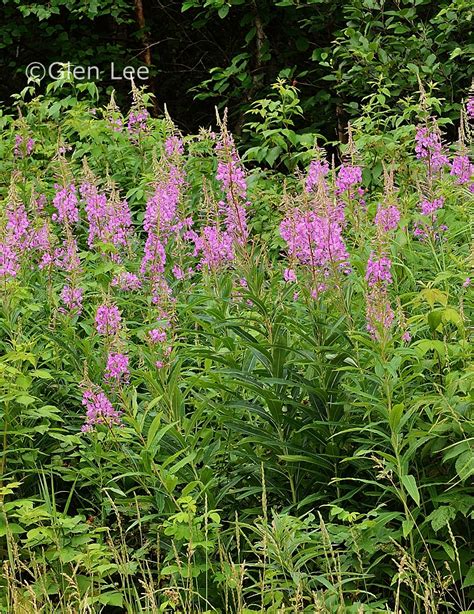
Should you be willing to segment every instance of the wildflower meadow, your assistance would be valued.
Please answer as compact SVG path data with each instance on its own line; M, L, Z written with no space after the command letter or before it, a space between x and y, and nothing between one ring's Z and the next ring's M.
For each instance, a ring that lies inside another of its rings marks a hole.
M285 118L278 129L280 150L271 150L275 132L252 127L261 143L245 150L231 130L226 111L221 109L212 125L191 134L177 128L170 109L155 115L150 91L133 84L128 108L114 100L99 104L95 85L67 79L52 83L41 95L31 86L16 97L15 111L0 114L0 348L0 493L0 612L344 613L468 613L474 611L473 532L474 490L473 353L472 349L474 168L470 160L474 120L474 96L465 91L457 121L442 116L442 101L419 81L418 94L402 102L397 115L371 113L371 99L347 127L345 143L325 141L309 132L297 136ZM274 91L298 111L298 88L281 80ZM268 162L268 153L284 161L276 168Z

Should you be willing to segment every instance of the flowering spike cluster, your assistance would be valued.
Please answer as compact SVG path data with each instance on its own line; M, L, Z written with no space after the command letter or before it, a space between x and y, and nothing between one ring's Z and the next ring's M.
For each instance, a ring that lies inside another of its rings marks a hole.
M63 240L62 247L54 249L54 255L53 262L56 267L66 272L70 273L77 272L80 267L80 259L78 253L77 239L72 234L68 233L67 237Z
M336 193L340 195L346 192L351 192L355 186L362 182L362 171L361 167L357 166L342 164L338 172L335 183L336 187Z
M466 104L466 112L468 119L473 120L474 120L474 97L470 96L467 101Z
M194 242L194 257L200 256L199 268L204 268L215 270L234 260L237 246L244 246L248 239L247 210L249 203L247 199L247 189L245 173L231 135L223 128L220 139L216 145L216 150L218 154L218 164L216 178L225 197L218 202L217 213L211 223L206 224L199 233L188 231L184 237Z
M305 182L305 191L310 194L316 186L320 184L329 173L329 163L325 160L313 160L310 164Z
M12 202L8 204L6 212L7 222L6 227L9 238L12 243L18 247L21 248L27 236L27 232L29 225L29 220L24 203Z
M92 247L96 241L104 243L111 243L117 248L123 247L127 245L130 236L132 224L130 209L126 200L112 199L110 201L104 193L100 193L95 185L90 182L83 182L79 189L84 205L89 226L88 243L89 247Z
M164 164L167 170L162 178L157 182L154 194L147 202L144 220L144 228L147 234L140 271L149 279L152 291L152 300L155 305L169 297L171 291L164 277L166 258L166 248L171 237L178 234L181 229L191 224L190 220L183 220L179 219L178 207L184 182L184 177L181 167L182 162L180 158L183 150L182 141L176 137L170 137L165 144L165 155Z
M384 206L383 204L379 205L375 219L375 224L382 232L386 233L397 228L399 222L401 217L400 212L395 205Z
M110 336L117 334L119 332L121 324L121 313L116 305L104 303L97 308L95 320L96 328L97 332L101 335Z
M426 162L429 174L440 170L449 164L449 160L443 151L440 132L435 124L432 129L426 126L419 126L415 136L415 150L417 158Z
M380 341L386 337L389 333L394 321L395 315L389 299L386 290L379 288L375 288L367 297L366 317L367 323L367 329L374 340Z
M147 132L148 129L147 122L149 118L149 112L144 108L141 109L131 110L129 114L127 125L127 129L130 135L135 136Z
M129 113L127 125L127 131L135 142L139 136L149 131L148 120L150 116L145 106L143 98L143 94L132 81L132 86L133 104Z
M129 367L129 357L125 354L117 352L109 352L106 365L105 378L108 380L112 380L118 383L122 381L127 382L130 376Z
M217 169L216 178L220 185L222 191L225 195L225 200L219 201L219 208L224 217L226 230L235 242L243 245L247 240L248 236L247 219L246 210L249 204L247 197L247 188L245 174L238 155L232 136L225 131L221 136L221 140L217 143L216 148L220 156Z
M112 287L116 287L123 291L137 291L142 287L142 283L139 277L135 274L130 272L122 271L117 275L113 278L111 283Z
M342 271L347 272L349 268L348 253L342 235L342 230L339 224L324 217L320 217L312 211L306 212L295 210L283 220L280 226L280 233L283 239L287 242L289 255L296 258L302 263L322 270L327 277L334 265Z
M184 152L184 147L182 139L175 135L166 139L164 146L166 156L170 157L175 156L182 156Z
M12 177L4 219L0 231L0 277L6 282L8 278L16 277L21 267L21 257L24 252L29 249L30 238L32 233L28 216L25 206L18 196L16 184L21 175L14 173Z
M421 213L425 216L429 216L433 217L434 214L437 210L442 208L444 204L444 199L445 198L441 197L430 201L426 199L423 199L420 205Z
M154 328L156 329L151 329L148 334L151 342L154 344L161 343L166 341L167 337L166 331L160 328Z
M467 155L456 155L452 161L450 175L456 177L456 182L458 185L469 184L468 186L470 191L474 193L474 181L471 180L474 174L474 166Z
M393 172L385 172L385 199L378 207L375 219L376 232L375 237L375 249L371 251L367 264L365 278L367 284L366 303L366 317L367 329L373 339L378 341L382 341L388 338L395 316L388 294L388 288L393 281L391 271L392 263L387 254L390 243L390 233L397 228L401 217L398 207L394 204L395 200Z
M84 425L82 427L82 432L89 432L93 430L96 425L103 425L112 426L121 424L121 412L115 409L106 395L100 388L97 389L87 388L83 394L82 403L86 408L86 417Z
M123 128L123 117L118 106L115 101L114 94L112 91L110 100L105 110L107 121L109 125L113 130L115 132L121 132Z
M154 231L160 234L164 239L168 238L173 229L177 216L177 212L181 191L184 181L182 172L176 165L171 165L166 177L157 183L153 196L147 201L144 222L144 228L147 233Z
M344 218L344 210L340 203L331 201L324 185L323 193L317 193L308 209L301 205L290 210L280 224L280 234L286 242L289 256L311 270L314 283L318 277L320 281L314 284L312 297L315 297L326 289L328 278L339 272L348 273L350 269L349 257L342 234L342 222ZM317 182L322 185L327 166L318 161L311 165L306 179L305 188L308 191L308 184L313 189ZM296 282L296 275L292 268L287 268L283 279L288 282ZM336 188L335 193L339 192L340 186Z
M57 221L62 224L73 224L79 222L79 214L77 192L74 183L63 187L55 183L55 195L53 199L53 204L58 212L52 215L53 221Z
M30 137L26 138L19 134L15 134L15 141L13 153L16 158L22 158L30 156L33 151L35 144L34 139Z
M212 270L216 270L225 262L231 262L235 256L232 236L227 231L221 231L219 227L215 225L213 226L206 226L202 229L200 234L190 231L186 233L186 237L192 239L194 243L194 248L193 257L200 256L200 268L204 267Z
M16 277L19 271L20 267L20 263L17 251L13 249L9 243L1 240L0 245L0 278L6 279L10 277Z
M83 305L83 289L78 287L72 287L68 285L65 285L62 290L60 296L61 300L66 308L60 308L61 311L65 312L67 311L71 315L80 315L82 311Z
M366 279L369 289L366 300L366 313L367 329L374 340L381 341L389 335L395 316L388 295L388 286L392 283L391 266L391 261L386 255L377 256L373 251L369 258L366 271Z
M366 271L366 280L370 288L378 284L385 286L392 283L391 268L391 261L387 256L382 256L379 258L372 252L369 258Z

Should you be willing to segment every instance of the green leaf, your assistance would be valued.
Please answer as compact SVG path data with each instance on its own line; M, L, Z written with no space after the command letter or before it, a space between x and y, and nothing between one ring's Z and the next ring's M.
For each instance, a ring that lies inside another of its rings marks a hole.
M402 531L404 538L407 538L411 532L415 524L413 520L404 520L402 524Z
M418 506L420 505L420 497L415 477L411 474L403 475L401 479L403 485L408 493Z
M458 475L463 482L471 476L474 475L474 452L470 449L458 456L455 465L456 471Z
M474 566L471 566L464 579L462 586L462 588L466 588L474 585ZM471 610L471 612L474 612L474 611Z
M119 592L108 592L100 595L99 602L104 605L108 605L122 608L123 604L123 594Z
M437 531L446 526L449 521L453 520L456 516L456 511L453 507L449 506L441 506L435 510L428 516L427 520L432 522L431 523L433 530Z
M222 19L223 19L228 15L229 11L230 8L228 4L224 4L223 6L219 8L218 13L219 17Z
M388 418L390 427L394 432L398 432L398 428L400 421L402 415L404 410L404 403L400 403L393 406L390 411Z

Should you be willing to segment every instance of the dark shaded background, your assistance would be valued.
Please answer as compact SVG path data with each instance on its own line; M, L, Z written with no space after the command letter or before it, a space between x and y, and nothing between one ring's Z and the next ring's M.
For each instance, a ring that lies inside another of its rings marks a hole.
M126 0L97 2L93 0L55 0L39 3L4 0L0 10L0 100L3 107L11 104L11 94L19 91L28 83L23 70L32 61L50 62L65 61L84 66L97 65L103 77L98 84L104 97L113 85L118 91L119 104L127 105L129 85L126 81L112 83L108 77L110 61L117 66L149 64L151 77L148 85L156 95L156 112L162 112L165 102L171 115L182 129L192 131L213 121L215 105L228 106L232 128L239 133L250 102L268 95L270 85L282 74L299 88L304 114L301 125L333 138L350 115L359 113L361 101L374 90L377 81L389 87L386 104L417 91L417 71L425 81L435 80L445 101L444 112L454 118L470 84L469 62L472 8L469 2L411 0L381 3L376 0L282 0L278 2L231 0L195 0L163 2L156 0Z

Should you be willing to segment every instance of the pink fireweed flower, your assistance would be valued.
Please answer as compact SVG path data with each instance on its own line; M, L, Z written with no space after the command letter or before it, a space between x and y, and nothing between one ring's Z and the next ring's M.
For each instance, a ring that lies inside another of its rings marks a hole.
M443 207L444 203L444 198L440 197L431 201L425 199L421 202L420 207L422 215L427 216L431 216L439 209Z
M336 185L336 193L341 194L346 191L349 192L353 187L362 182L362 168L358 166L346 165L343 164L339 169L335 183Z
M103 391L99 387L96 391L88 387L83 394L82 404L86 407L86 418L81 430L84 432L89 432L93 430L95 426L101 424L109 426L116 426L121 424L121 411L115 410L112 404Z
M169 234L172 230L177 218L177 211L182 187L184 183L184 178L181 169L174 165L170 165L166 177L158 182L155 188L155 192L152 197L148 199L146 206L144 222L144 230L148 232L158 226L161 233Z
M463 283L464 284L462 284L464 288L465 288L469 287L471 283L471 280L468 276Z
M52 250L50 238L50 232L48 224L46 222L38 228L34 229L29 233L28 242L28 248L36 253L39 258L39 268L41 269L48 264L52 264L53 260Z
M289 268L285 268L283 275L284 281L288 283L294 283L297 281L297 277L295 272L294 270Z
M184 178L182 171L177 165L169 164L165 178L160 179L156 185L154 195L147 201L144 222L144 228L147 234L141 266L141 273L149 276L152 285L159 284L158 278L162 276L165 268L166 258L166 247L172 235L178 233L189 221L178 219L178 209Z
M320 217L311 211L305 213L296 209L285 218L280 225L280 233L283 239L287 242L289 255L296 258L302 263L321 270L325 275L329 274L331 269L335 267L344 272L349 272L349 257L342 236L342 231L339 224L326 218Z
M225 263L233 261L235 257L233 247L233 238L229 233L220 231L218 227L214 226L207 226L202 229L200 236L192 230L186 233L185 238L191 239L194 243L194 249L193 256L201 255L200 262L198 268L204 267L212 270L216 270Z
M181 156L184 152L184 148L182 139L176 136L172 136L167 138L164 145L165 149L165 154L169 157L176 155Z
M115 133L116 132L121 132L123 128L123 118L119 117L108 116L107 121L109 125Z
M9 238L11 242L20 248L23 246L23 240L26 240L27 231L29 226L29 221L26 209L23 203L8 203L6 212L7 222L6 227Z
M114 335L120 330L121 322L121 315L117 306L113 304L108 304L104 303L98 307L95 319L96 329L99 334L104 335Z
M318 284L318 286L317 287L312 289L310 295L313 300L317 300L321 294L322 293L326 291L327 287L325 284Z
M141 134L148 132L148 125L149 113L144 107L143 109L135 109L131 110L128 117L127 127L128 133L134 137Z
M166 257L165 245L160 238L155 232L150 232L146 240L144 248L144 255L142 259L140 271L143 274L148 273L152 278L163 273L165 269Z
M57 221L61 223L73 224L79 222L79 215L77 194L75 185L73 184L63 187L57 184L54 185L56 192L53 200L53 204L57 211L52 217L53 221Z
M153 344L162 343L166 341L167 337L166 331L165 331L161 329L157 328L149 331L148 334L150 339Z
M326 177L329 171L329 163L325 160L313 160L310 164L307 175L305 183L305 191L309 193Z
M140 278L136 274L129 272L124 271L113 277L111 284L113 287L117 287L123 291L135 291L140 289L142 285Z
M33 200L34 209L35 209L38 214L41 214L44 210L47 200L46 195L42 194L41 193L38 197Z
M117 248L122 247L127 245L131 231L132 223L131 213L128 204L127 200L120 200L116 201L107 199L106 195L99 192L96 186L88 182L84 182L79 189L80 193L85 205L86 214L89 225L88 243L89 247L93 246L95 241L99 241L103 243L111 243Z
M403 332L402 336L402 340L407 343L411 341L412 337L409 331L407 330Z
M63 242L62 247L54 249L54 255L53 262L56 267L70 273L76 271L80 268L80 259L78 253L78 248L76 238L69 234Z
M377 259L376 255L372 252L367 263L366 278L367 283L371 287L377 284L386 285L392 283L391 268L391 260L384 256Z
M166 311L166 305L170 305L176 302L176 300L172 295L172 290L166 279L163 275L154 275L151 280L151 293L152 303L157 306L159 306L161 318L167 318L168 314Z
M474 97L470 96L467 101L466 104L466 112L467 116L470 120L474 119Z
M165 366L163 361L159 360L157 361L156 361L155 365L158 369L162 369Z
M100 240L107 241L102 237L104 225L107 223L107 198L105 194L101 194L93 184L89 183L82 183L79 189L83 202L84 200L86 214L89 225L88 242L89 247L92 247L97 237Z
M121 381L127 382L130 376L129 367L129 358L126 354L111 352L108 355L105 374L105 378L109 380L115 380L117 383Z
M471 178L474 173L474 165L470 161L468 155L457 155L453 160L451 167L450 175L457 177L456 183L462 185L470 182Z
M5 280L10 277L16 277L20 269L20 264L17 252L6 242L2 241L0 244L0 279L2 278Z
M389 333L395 317L395 314L391 306L387 291L387 286L392 283L391 268L391 263L390 259L383 255L377 258L374 252L372 252L368 261L366 273L366 280L369 287L369 291L366 297L366 315L367 329L374 340L382 341Z
M240 161L232 136L225 132L221 137L221 141L215 146L220 156L217 169L216 178L220 185L222 191L225 195L225 200L219 201L219 209L223 216L227 233L239 244L244 244L248 239L247 216L246 209L250 203L247 199L247 187L245 173Z
M15 137L15 141L13 153L16 158L23 158L29 156L33 151L35 143L34 139L30 137L27 139L22 136L18 134Z
M172 272L175 279L179 280L183 280L185 277L185 273L183 270L183 269L176 265L175 264L172 268Z
M400 212L396 206L392 205L385 207L383 205L379 205L375 219L375 224L384 232L388 232L397 228L399 222L401 217Z
M21 147L23 143L23 138L21 135L17 134L15 136L15 142L13 152L15 157L23 157L23 153L21 149Z
M414 223L414 228L413 235L423 241L426 240L430 237L433 239L440 239L443 232L448 229L446 225L437 226L437 211L443 207L445 198L441 197L431 201L424 199L420 204L420 212L424 219L421 221L416 220Z
M66 310L71 314L80 315L82 311L83 289L78 287L72 287L66 284L61 291L60 297L66 309L60 308L61 312L66 312Z
M439 130L435 125L431 130L426 126L418 126L415 138L415 150L417 158L425 161L429 165L429 170L435 172L448 165L449 161L447 157L443 152L441 137Z
M385 288L373 287L367 298L366 316L367 324L367 329L371 336L375 340L380 341L387 337L390 332L395 316L394 312L392 308Z

